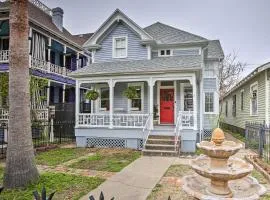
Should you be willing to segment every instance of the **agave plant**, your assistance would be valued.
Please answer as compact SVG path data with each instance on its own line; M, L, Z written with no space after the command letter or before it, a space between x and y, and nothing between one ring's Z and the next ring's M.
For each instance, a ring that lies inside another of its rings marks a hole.
M100 194L99 200L105 200L102 190ZM92 194L89 198L89 200L96 200L93 196ZM113 198L110 199L113 200L114 200L114 196Z
M37 190L33 192L34 198L36 200L52 200L53 196L54 196L55 192L51 193L47 199L46 192L46 187L45 189L44 185L41 193L41 197L39 194Z

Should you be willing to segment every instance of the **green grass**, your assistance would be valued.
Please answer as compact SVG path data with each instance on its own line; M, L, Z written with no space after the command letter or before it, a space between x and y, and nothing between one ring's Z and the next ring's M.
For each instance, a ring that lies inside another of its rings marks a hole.
M83 169L88 169L102 171L118 172L135 160L141 156L141 153L137 151L129 150L125 149L121 150L113 150L107 149L109 150L101 150L99 151L94 155L87 158L82 159L70 165L69 166L69 167Z
M76 200L85 195L93 189L99 186L104 180L100 178L94 177L85 177L81 176L71 175L60 173L45 173L41 175L39 182L34 184L30 184L26 189L22 190L17 189L15 190L4 190L1 195L1 200L29 200L34 198L32 194L36 189L40 193L44 185L47 191L47 196L52 192L56 191L55 195L53 199Z
M55 149L44 152L39 153L36 157L36 163L40 165L57 166L55 165L61 164L70 160L75 159L81 156L85 155L90 152L90 150L85 148L58 148L56 149Z

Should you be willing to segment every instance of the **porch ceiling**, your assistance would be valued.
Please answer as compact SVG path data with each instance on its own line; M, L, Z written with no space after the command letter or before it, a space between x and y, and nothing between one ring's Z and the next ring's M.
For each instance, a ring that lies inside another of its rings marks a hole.
M98 63L94 63L87 67L78 70L69 74L72 77L87 77L103 75L130 74L155 73L161 72L160 73L176 71L183 71L200 69L202 60L200 55L184 55L186 56L181 56L163 57L155 58L151 60L145 60L123 61L114 62Z

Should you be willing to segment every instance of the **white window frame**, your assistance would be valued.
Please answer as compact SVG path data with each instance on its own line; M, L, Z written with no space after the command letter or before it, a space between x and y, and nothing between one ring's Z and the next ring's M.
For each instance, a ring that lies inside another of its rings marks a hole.
M244 90L243 88L240 92L240 110L243 111L244 111Z
M133 83L128 83L128 87L134 86L137 87L139 87L137 86L141 87L141 111L140 111L136 108L133 108L132 105L132 100L130 99L128 99L128 111L130 112L144 112L144 82L137 82Z
M205 99L203 99L204 105L204 113L207 114L216 114L215 111L216 110L215 105L215 96L216 96L214 91L205 91L204 94L203 98ZM205 103L206 97L206 93L213 93L213 111L211 112L207 112L206 110Z
M158 50L158 56L161 57L166 57L173 56L173 50L171 49L162 49ZM167 50L171 51L170 52L170 55L167 54ZM161 55L161 51L164 51L164 55Z
M101 84L97 86L98 90L97 88L99 94L98 101L96 105L96 111L101 112L108 112L110 111L105 109L107 108L102 108L101 105L101 88L109 88L108 84ZM109 104L110 102L110 96L109 98Z
M113 38L112 52L113 58L121 59L119 58L127 58L128 56L128 37L126 36L116 36L114 37ZM125 51L126 49L126 55L124 56L116 56L116 50L115 52L116 48L116 40L118 39L122 39L125 38L126 44Z
M250 116L258 116L259 101L258 96L259 98L258 91L258 81L255 82L250 85ZM254 115L252 112L252 98L251 98L253 94L253 91L254 89L257 90L257 100L256 98L257 102L257 111Z

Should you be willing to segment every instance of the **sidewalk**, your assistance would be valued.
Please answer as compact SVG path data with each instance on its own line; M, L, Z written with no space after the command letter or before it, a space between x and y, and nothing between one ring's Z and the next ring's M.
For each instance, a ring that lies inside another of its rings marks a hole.
M100 192L102 191L106 199L110 199L113 197L117 200L145 200L155 186L159 181L168 168L174 161L177 158L165 157L147 157L145 156L138 159L125 168L120 172L108 179L102 184L97 188L85 196L80 199L83 200L89 200L89 196L93 194L96 199L99 198Z

